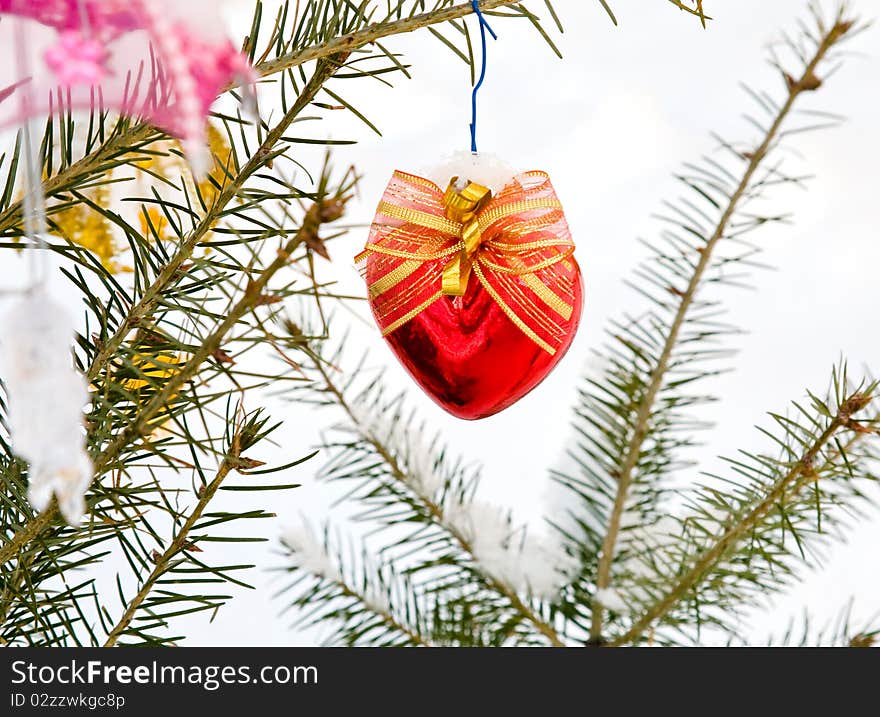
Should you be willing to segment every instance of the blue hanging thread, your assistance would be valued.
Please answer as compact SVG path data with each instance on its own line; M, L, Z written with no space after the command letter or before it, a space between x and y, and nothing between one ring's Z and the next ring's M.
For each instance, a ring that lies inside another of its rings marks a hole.
M477 121L477 94L485 78L487 62L487 44L486 31L488 31L494 40L497 40L497 36L486 20L479 7L479 0L471 0L472 8L479 21L481 37L482 59L482 64L479 78L474 87L472 93L472 120L470 125L471 141L471 152L476 153L477 151L476 133Z

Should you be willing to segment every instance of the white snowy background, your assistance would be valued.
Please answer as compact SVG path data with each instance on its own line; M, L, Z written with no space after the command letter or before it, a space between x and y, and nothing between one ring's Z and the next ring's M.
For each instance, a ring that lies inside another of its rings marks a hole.
M548 170L564 204L586 280L586 305L579 334L564 361L538 389L501 415L475 423L451 419L413 386L369 321L340 314L336 329L352 322L351 360L367 350L371 367L387 366L386 379L392 390L409 388L410 400L458 453L484 465L480 498L511 509L537 533L554 505L548 498L548 469L560 462L567 441L575 389L609 318L640 306L640 298L622 282L646 252L636 239L655 237L661 225L651 215L680 191L671 175L682 163L718 149L709 131L734 139L755 140L757 131L740 118L744 108L752 109L738 83L779 90L781 80L766 62L767 47L805 15L807 0L706 1L714 20L708 29L661 0L617 0L613 5L621 26L614 28L597 1L554 0L567 32L556 40L565 58L559 61L524 21L492 21L501 39L491 44L488 76L480 97L480 147L521 168ZM765 250L762 260L776 268L753 276L754 291L726 292L729 319L749 332L739 339L734 371L714 380L711 387L722 399L702 414L716 423L697 456L705 470L721 468L717 455L767 447L753 428L769 409L783 413L790 401L825 387L833 364L845 355L854 369L880 366L876 301L880 245L876 220L880 155L880 29L874 27L852 45L853 55L818 95L806 99L810 106L846 114L842 128L793 138L788 170L813 175L808 191L775 191L766 205L773 213L792 212L792 222L753 235ZM396 168L417 172L453 151L468 148L469 80L466 67L425 30L385 42L411 65L412 80L394 79L394 89L370 80L338 82L337 89L384 132L381 138L342 111L308 130L312 136L359 140L357 145L336 151L337 165L353 163L365 175L351 219L367 224L390 174ZM210 622L203 614L175 623L174 633L188 635L190 645L268 645L315 644L321 630L289 630L290 615L278 618L283 603L271 597L280 584L269 569L278 566L277 536L304 516L314 525L345 512L330 510L331 491L313 480L321 456L283 476L304 486L271 499L279 520L256 527L270 542L241 548L219 543L233 563L245 558L260 566L249 575L257 590L243 591ZM876 512L828 555L826 567L752 616L747 634L759 642L807 608L818 624L833 617L854 596L856 623L878 611L880 521ZM307 408L275 407L275 415L286 419L277 450L252 457L281 462L305 454L336 415ZM364 243L363 229L331 244L332 273L345 293L364 291L351 259ZM233 31L249 25L250 3L239 0L229 13ZM7 285L16 269L4 254L0 280ZM878 11L878 3L862 0L854 5L866 15ZM314 168L320 153L304 151L297 157Z

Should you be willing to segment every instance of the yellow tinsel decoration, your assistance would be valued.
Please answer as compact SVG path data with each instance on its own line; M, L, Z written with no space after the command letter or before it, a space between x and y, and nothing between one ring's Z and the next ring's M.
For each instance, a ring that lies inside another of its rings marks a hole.
M116 260L121 249L116 240L112 224L107 218L84 203L79 203L54 211L50 210L50 217L57 230L50 232L84 248L95 254L105 268L115 273L125 270ZM106 185L100 185L84 192L98 206L106 207L110 200L110 191Z
M139 376L121 380L121 386L134 394L134 403L140 407L152 397L152 392L143 393L144 387L152 387L159 391L163 382L178 373L181 365L184 361L180 355L169 351L160 351L154 354L143 352L136 353L131 361ZM151 433L155 433L168 419L168 410L164 408L149 421ZM169 402L176 397L178 393L172 393L168 398Z
M128 247L117 239L117 232L112 222L102 214L82 202L59 209L48 208L54 226L50 232L92 252L106 269L114 273L132 270L121 261L121 255ZM231 164L232 150L225 133L210 123L207 128L207 142L214 158L214 165L207 177L197 183L192 180L186 162L178 155L167 151L172 147L181 148L177 140L160 140L151 147L156 153L130 164L138 170L137 182L148 181L150 177L144 170L168 177L179 175L191 190L197 187L209 208L220 194L215 184L222 186L226 179L226 168ZM168 240L169 222L160 209L153 205L143 204L138 207L138 218L142 236L148 240ZM108 208L112 200L109 182L115 177L113 170L104 176L108 183L81 192L98 206Z
M126 390L136 391L155 382L169 378L176 374L182 361L179 355L164 350L154 354L137 352L131 362L140 375L145 378L127 378L122 381L122 385Z

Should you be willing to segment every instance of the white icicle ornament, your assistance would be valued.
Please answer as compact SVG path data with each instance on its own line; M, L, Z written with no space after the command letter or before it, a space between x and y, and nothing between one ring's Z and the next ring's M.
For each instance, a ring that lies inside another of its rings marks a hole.
M93 466L85 450L84 409L89 399L85 379L71 364L71 344L73 330L66 311L42 289L36 289L15 300L2 321L2 354L7 401L7 418L13 452L29 464L29 480L28 499L35 510L41 511L48 507L54 493L63 517L71 526L79 523L85 511L84 495L92 479Z

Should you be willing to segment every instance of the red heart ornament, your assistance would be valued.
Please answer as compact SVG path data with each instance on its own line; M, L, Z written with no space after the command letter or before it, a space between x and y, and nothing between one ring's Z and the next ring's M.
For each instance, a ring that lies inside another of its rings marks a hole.
M510 406L540 384L560 361L572 342L580 319L582 302L582 284L576 264L578 276L574 311L565 326L567 337L561 348L552 355L539 347L510 320L479 282L472 275L465 297L446 296L434 303L410 321L386 336L386 340L401 363L419 386L442 408L459 418L472 420L490 416Z
M574 338L582 312L583 286L564 215L545 174L536 172L526 173L470 216L473 232L465 224L448 221L451 186L445 195L429 180L396 172L380 204L365 251L359 256L370 291L371 309L391 349L419 386L442 408L460 418L472 420L490 416L510 406L536 387L561 360ZM460 296L443 294L448 287L445 278L459 257L468 267L460 278Z

